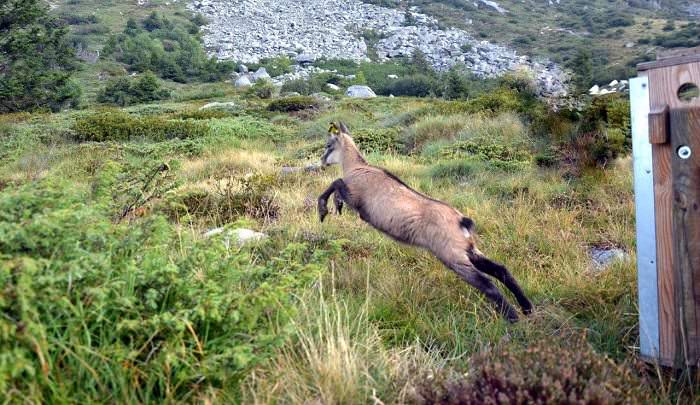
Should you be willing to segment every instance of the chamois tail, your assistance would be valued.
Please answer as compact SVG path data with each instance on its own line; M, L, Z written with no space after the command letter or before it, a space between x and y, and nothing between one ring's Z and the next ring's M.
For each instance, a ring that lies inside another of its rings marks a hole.
M496 278L508 288L513 294L525 314L530 314L532 311L532 305L513 276L506 267L486 257L473 246L467 253L470 260L477 270Z

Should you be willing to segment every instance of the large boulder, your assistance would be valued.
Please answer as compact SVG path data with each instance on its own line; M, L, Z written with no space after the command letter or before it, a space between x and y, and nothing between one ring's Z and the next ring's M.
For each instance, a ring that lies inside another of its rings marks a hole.
M256 82L260 80L270 80L271 76L267 72L265 67L260 67L252 76L253 81Z
M248 75L243 75L237 79L235 83L235 87L240 88L250 87L252 84L251 80L250 80Z
M340 87L336 85L331 83L327 83L326 86L327 89L331 91L339 91L340 89Z
M311 64L315 61L315 57L309 54L301 54L295 57L295 62L300 65L307 65Z
M346 92L346 96L357 98L370 98L377 97L373 90L369 87L364 85L353 85L348 88Z

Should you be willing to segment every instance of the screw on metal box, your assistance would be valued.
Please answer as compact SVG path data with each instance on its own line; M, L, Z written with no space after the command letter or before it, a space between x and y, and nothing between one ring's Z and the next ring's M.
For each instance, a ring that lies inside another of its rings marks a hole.
M685 145L684 146L680 146L677 151L678 156L682 159L687 159L691 157L692 151L690 147Z

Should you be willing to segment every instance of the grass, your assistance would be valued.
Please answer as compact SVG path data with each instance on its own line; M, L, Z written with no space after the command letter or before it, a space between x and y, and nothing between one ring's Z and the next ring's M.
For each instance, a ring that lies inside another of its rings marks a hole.
M465 157L439 152L461 142L480 140L515 148L532 148L525 123L514 113L491 116L475 114L424 114L421 109L439 104L428 99L378 98L364 102L342 99L331 102L327 109L300 116L266 113L264 103L235 94L218 99L242 106L230 114L195 120L210 129L202 138L75 144L70 132L75 122L96 112L90 110L49 115L12 116L1 119L5 136L0 147L0 196L21 187L62 178L79 190L110 190L106 179L124 179L123 175L169 161L175 187L152 198L125 220L133 226L159 218L167 202L180 201L189 212L171 217L165 229L175 233L161 260L179 260L208 242L201 235L213 227L239 223L268 234L271 239L241 256L241 262L266 266L289 244L304 243L311 252L339 243L343 254L331 257L310 283L296 284L288 290L294 298L278 308L279 318L269 319L275 335L283 336L265 358L242 370L240 377L181 386L168 394L134 383L108 364L79 368L85 354L76 354L69 367L82 370L70 377L76 385L69 387L56 382L62 367L50 368L47 386L61 389L60 395L75 393L83 379L97 377L100 382L116 378L123 399L222 402L235 398L244 403L302 402L308 398L324 403L400 403L414 399L416 391L432 381L425 376L443 373L468 374L473 356L499 348L515 350L542 342L567 339L585 332L587 344L609 364L626 369L638 354L634 227L631 159L617 159L609 167L584 170L578 178L567 178L558 167L540 168L528 159L518 170L504 170L491 154ZM475 220L481 251L508 266L534 303L536 313L515 325L506 324L477 291L464 284L429 253L393 242L365 224L351 211L318 223L315 198L339 175L338 169L282 174L281 166L303 166L321 155L315 145L323 138L329 120L346 119L351 130L375 135L418 136L423 153L405 154L392 148L367 151L369 162L387 168L417 190L447 202ZM650 390L659 403L698 399L692 388L649 370ZM195 100L129 107L123 111L135 116L186 117L205 103ZM242 211L213 203L198 211L183 198L193 192L215 195L218 201L237 201L246 180L267 199L245 199ZM588 253L590 246L615 245L630 254L633 260L617 263L603 272L594 272ZM71 355L69 342L58 338L41 346L54 359ZM197 344L189 332L173 341L189 354ZM121 200L118 194L106 192L106 205L85 201L89 208L99 210ZM65 397L17 389L31 400ZM191 278L209 272L191 263L183 271ZM93 385L85 398L98 398L101 388ZM298 259L277 258L289 267L294 269ZM205 330L194 324L194 335L203 336ZM214 351L194 356L205 361ZM216 254L207 250L208 260L218 260ZM105 221L105 229L123 229ZM157 380L168 387L165 373ZM274 206L274 212L256 210ZM99 356L112 356L98 348Z

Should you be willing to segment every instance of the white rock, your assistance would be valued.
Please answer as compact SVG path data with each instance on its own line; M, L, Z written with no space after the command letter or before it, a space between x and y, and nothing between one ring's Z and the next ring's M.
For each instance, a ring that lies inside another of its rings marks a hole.
M203 236L206 238L210 238L214 236L223 234L223 242L226 248L230 250L232 241L240 247L248 243L261 241L268 238L267 234L244 228L238 228L230 230L226 230L222 227L216 228L207 231Z
M589 89L589 94L592 95L596 95L600 93L600 87L597 85L595 85Z
M370 98L377 97L373 90L369 87L364 85L353 85L348 88L346 92L346 96L357 98Z
M329 90L334 91L339 91L340 89L340 87L336 85L331 83L327 83L326 86Z
M199 110L204 110L209 108L220 107L235 107L235 102L211 102L199 108Z
M252 76L253 81L256 82L260 80L270 80L271 78L267 71L265 67L260 67Z
M590 255L594 265L595 270L601 271L604 270L616 262L625 262L630 260L630 256L624 250L617 248L592 248L590 251Z
M251 80L249 79L248 75L244 75L237 79L235 83L235 87L240 88L250 87L252 84Z
M389 74L391 75L387 75L387 78L392 79L398 79L398 76L394 74Z
M610 87L614 87L618 85L619 81L618 83L618 80L614 80L612 81L611 81L609 85Z

